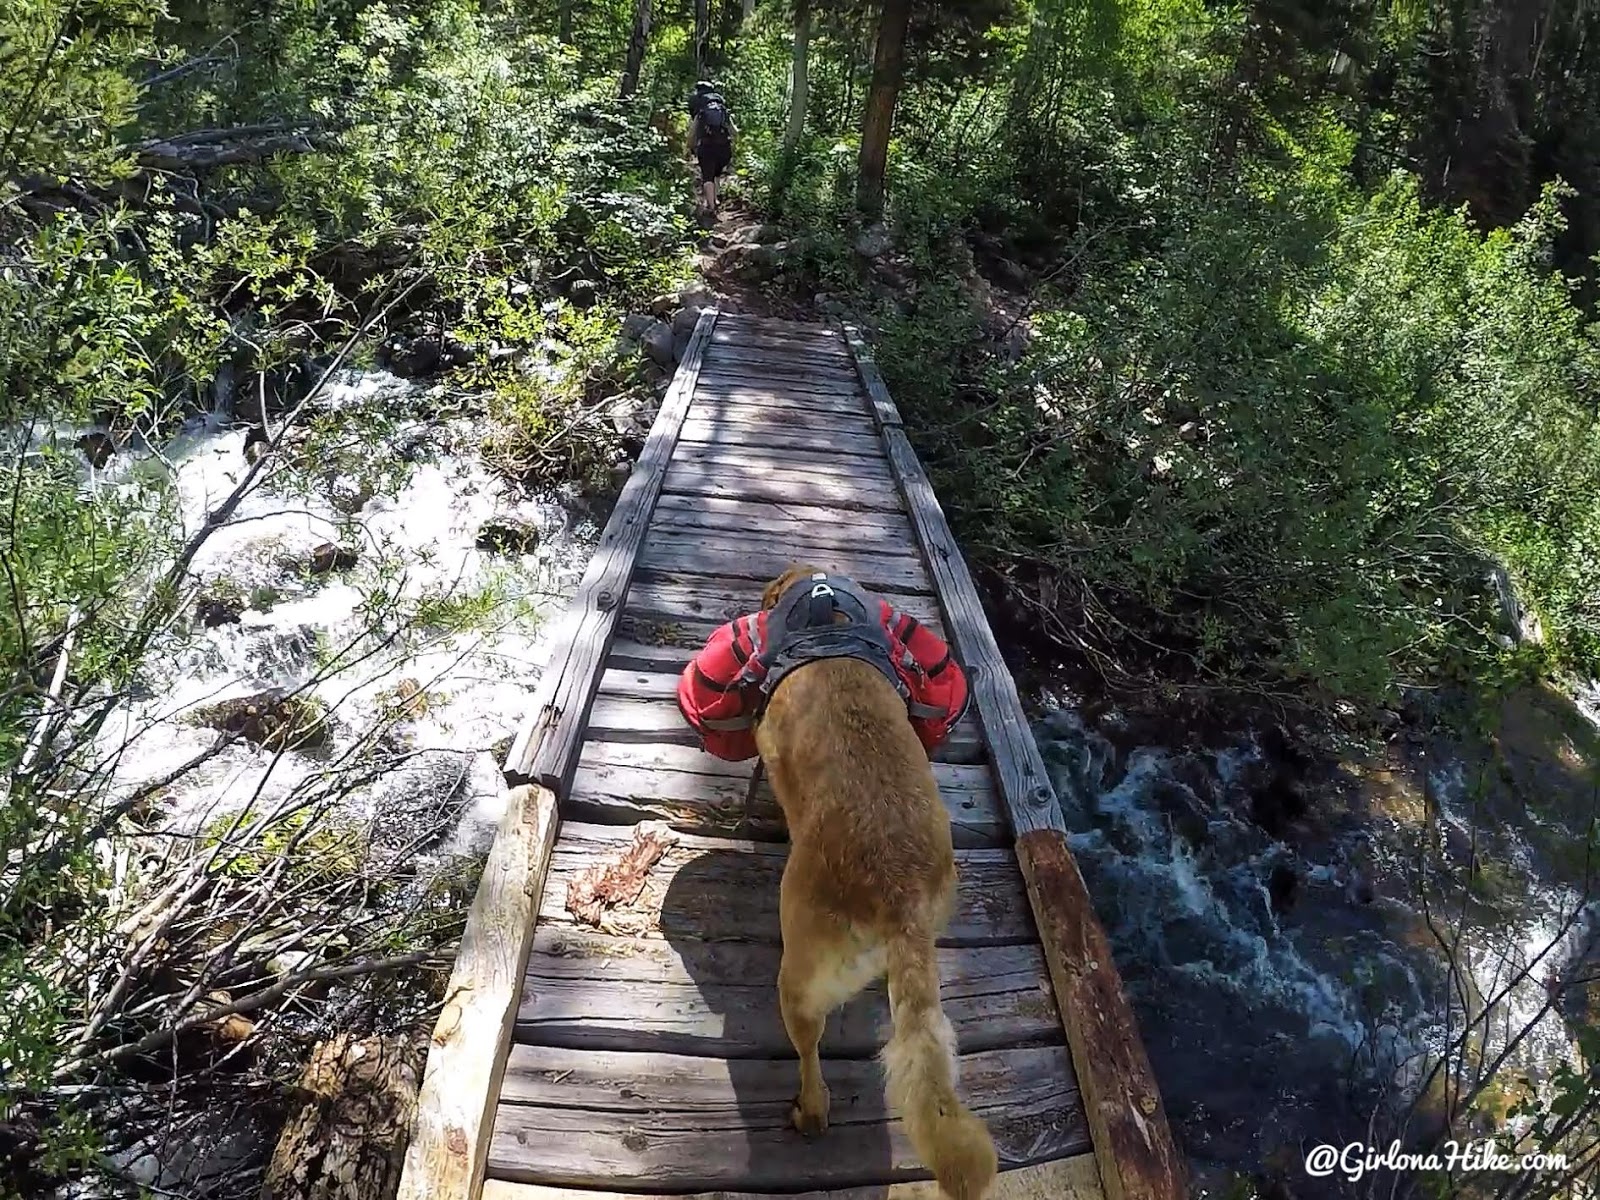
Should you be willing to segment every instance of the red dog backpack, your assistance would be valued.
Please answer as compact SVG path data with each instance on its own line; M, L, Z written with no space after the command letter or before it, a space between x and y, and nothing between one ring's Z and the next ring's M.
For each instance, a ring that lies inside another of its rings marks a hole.
M707 753L734 762L757 754L753 728L774 688L789 671L818 658L848 656L873 663L889 678L906 701L909 721L930 754L965 713L970 697L967 679L945 642L915 619L843 577L819 573L792 586L770 610L749 614L719 627L681 675L676 693L681 714L700 736Z

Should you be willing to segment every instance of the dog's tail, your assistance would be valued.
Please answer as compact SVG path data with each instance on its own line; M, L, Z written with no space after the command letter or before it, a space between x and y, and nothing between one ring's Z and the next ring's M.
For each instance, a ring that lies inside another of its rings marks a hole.
M883 1053L891 1108L901 1116L917 1153L951 1200L982 1200L996 1174L997 1156L990 1134L980 1120L962 1104L956 1093L956 1042L954 1032L939 1003L939 982L933 936L925 929L904 931L887 946L887 975L894 1031Z

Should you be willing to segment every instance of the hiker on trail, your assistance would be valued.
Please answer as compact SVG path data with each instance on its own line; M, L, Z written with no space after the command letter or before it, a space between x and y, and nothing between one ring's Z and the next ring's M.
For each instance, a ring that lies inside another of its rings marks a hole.
M689 110L692 116L688 141L689 153L699 161L699 194L697 198L697 211L702 211L714 218L716 213L717 179L731 164L737 130L723 97L711 82L699 81L689 101Z

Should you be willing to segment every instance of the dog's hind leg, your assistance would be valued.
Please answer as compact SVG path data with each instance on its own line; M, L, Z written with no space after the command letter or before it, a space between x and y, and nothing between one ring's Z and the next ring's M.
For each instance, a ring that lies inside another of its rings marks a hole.
M830 1097L820 1066L819 1046L827 1016L884 973L887 958L882 946L868 946L838 922L817 912L795 896L786 871L785 884L780 893L780 913L783 935L783 950L778 981L780 1009L785 1028L799 1057L800 1089L792 1111L793 1125L806 1136L817 1136L827 1129Z

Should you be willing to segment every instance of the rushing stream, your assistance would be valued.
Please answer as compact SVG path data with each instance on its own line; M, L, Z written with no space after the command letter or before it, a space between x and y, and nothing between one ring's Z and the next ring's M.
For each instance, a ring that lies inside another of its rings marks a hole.
M1349 1180L1305 1176L1304 1153L1316 1144L1389 1143L1385 1135L1461 1023L1457 1006L1446 1030L1446 995L1467 995L1469 1007L1497 999L1484 1026L1490 1054L1526 1028L1510 1059L1538 1079L1570 1051L1560 1006L1546 1012L1553 986L1588 953L1589 913L1561 846L1587 829L1579 815L1473 801L1473 756L1443 739L1397 738L1390 761L1310 773L1310 780L1286 779L1281 742L1251 734L1221 746L1153 744L1112 713L1090 724L1075 710L1059 707L1035 728L1067 810L1072 846L1114 947L1176 1134L1191 1159L1197 1195L1230 1196L1234 1178L1278 1179L1292 1197L1355 1194ZM1439 946L1420 901L1425 880L1442 935L1459 934L1462 987L1452 989ZM1452 887L1474 862L1475 888ZM1502 1123L1487 1115L1476 1133L1498 1132Z
M122 797L200 757L204 763L161 790L145 823L179 843L243 812L260 813L314 791L353 845L363 845L376 873L396 870L402 886L375 890L373 904L407 912L428 901L429 888L489 845L506 797L498 760L526 712L544 657L542 620L573 590L597 534L596 520L577 497L528 500L484 466L484 421L469 411L470 399L379 372L350 371L319 397L309 440L210 537L191 564L199 593L147 655L131 694L98 735L112 798ZM126 447L85 485L131 489L153 480L162 484L184 537L199 529L247 472L249 428L222 412L195 418L163 448ZM213 1194L213 1186L265 1161L278 1130L248 1112L206 1120L196 1130L166 1129L114 1157L131 1179L184 1194ZM243 736L217 750L218 728L199 714L244 697L287 692L311 698L326 715L326 737L280 751ZM56 444L75 441L81 430L55 430ZM271 968L294 969L285 954Z
M400 820L434 791L469 789L452 849L480 848L498 815L502 786L492 752L524 716L542 657L540 620L574 585L596 531L593 522L557 500L526 502L483 466L476 423L469 417L428 418L423 387L381 372L351 373L332 386L323 406L332 419L359 427L363 414L418 413L381 423L382 442L351 454L352 476L333 470L289 489L269 483L248 495L227 526L211 536L191 565L203 595L241 596L242 612L210 629L194 622L147 663L140 694L109 723L102 738L122 787L160 778L214 742L215 731L186 718L198 708L273 689L302 689L331 713L332 738L319 754L266 754L244 741L236 742L167 793L168 815L180 825L207 821L249 802L269 803L341 753L381 717L381 707L401 679L414 680L428 697L405 727L410 756L399 772L378 780L362 799L372 820ZM216 415L195 422L159 457L135 457L104 482L115 485L142 471L169 471L184 531L196 530L245 473L247 428ZM528 552L498 553L478 547L485 523L509 520L531 531ZM319 546L351 546L353 563L334 570L306 570ZM454 616L441 632L427 627L427 611ZM379 641L407 617L416 624L384 645ZM479 618L467 629L453 610Z

